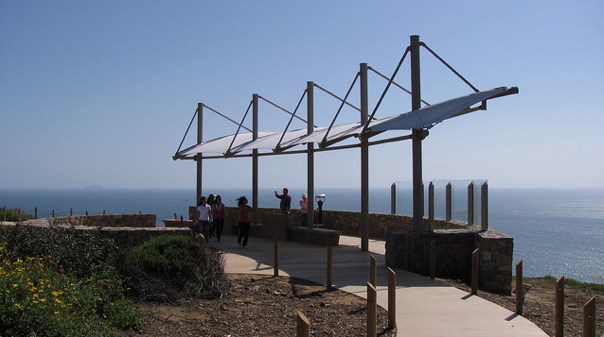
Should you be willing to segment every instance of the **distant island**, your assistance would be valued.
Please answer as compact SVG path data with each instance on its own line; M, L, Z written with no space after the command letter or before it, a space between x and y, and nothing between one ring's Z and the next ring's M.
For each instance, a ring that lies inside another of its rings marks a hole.
M92 185L84 187L86 189L101 189L104 187L100 185Z

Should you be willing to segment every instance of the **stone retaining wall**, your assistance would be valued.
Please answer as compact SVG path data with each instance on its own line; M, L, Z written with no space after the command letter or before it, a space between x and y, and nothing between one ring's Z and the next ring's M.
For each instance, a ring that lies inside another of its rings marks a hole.
M156 227L156 214L116 214L112 215L108 214L106 215L72 216L63 217L47 218L52 224L59 225L85 226L98 227Z

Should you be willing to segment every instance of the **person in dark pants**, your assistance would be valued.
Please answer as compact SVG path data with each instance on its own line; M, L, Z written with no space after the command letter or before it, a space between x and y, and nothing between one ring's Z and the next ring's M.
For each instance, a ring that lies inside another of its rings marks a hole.
M221 196L217 195L215 198L215 202L211 205L212 209L212 213L214 226L217 239L219 243L221 240L221 236L224 226L224 219L227 215L226 209L225 205L221 201Z
M236 200L238 200L238 215L239 229L239 233L237 241L241 246L246 247L248 242L250 229L251 225L251 218L252 208L248 204L248 199L244 196L242 196Z

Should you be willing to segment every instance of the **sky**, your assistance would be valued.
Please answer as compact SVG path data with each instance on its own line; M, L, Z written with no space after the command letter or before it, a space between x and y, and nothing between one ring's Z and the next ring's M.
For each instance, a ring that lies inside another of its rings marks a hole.
M502 86L517 86L520 94L489 100L488 109L451 119L433 127L423 143L423 180L464 179L488 179L490 187L604 187L604 94L603 2L599 1L362 1L18 1L0 0L0 188L79 188L96 184L108 188L195 188L195 162L173 159L199 101L240 122L254 93L293 111L309 80L343 97L363 62L390 77L413 35L417 36L480 91ZM405 141L370 147L370 187L386 187L396 182L412 180L411 142ZM360 150L352 149L315 154L315 187L360 187ZM422 98L432 104L473 92L423 48L421 56ZM259 187L306 187L306 159L304 155L261 157ZM204 160L204 186L209 187L251 187L251 159L245 158ZM410 111L410 98L402 91L390 89L375 117L381 118ZM290 116L264 102L260 107L260 131L283 131ZM325 126L330 123L340 103L325 94L315 93L315 124ZM238 127L210 112L204 115L204 140L234 133ZM370 109L374 107L386 83L376 75L369 75ZM395 80L410 89L410 61L406 59ZM357 121L360 113L346 108L337 119L338 124ZM195 127L186 137L183 148L197 143ZM353 90L350 101L358 106L358 84ZM389 138L409 133L389 131ZM299 121L292 128L305 127ZM251 127L249 116L243 123Z

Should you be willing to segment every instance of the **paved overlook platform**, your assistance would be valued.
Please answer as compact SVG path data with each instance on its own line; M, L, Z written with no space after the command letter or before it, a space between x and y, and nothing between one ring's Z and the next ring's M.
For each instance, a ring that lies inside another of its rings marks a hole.
M548 337L548 335L527 319L484 299L422 276L396 268L397 280L397 335L408 337L433 336L472 337L486 337L531 336ZM366 284L369 279L369 266L370 254L377 259L377 277L378 305L387 309L387 285L388 279L384 256L385 250L385 241L370 240L368 253L360 250L361 238L341 236L340 245L332 248L333 260L333 272L332 281L335 288L366 298ZM273 275L273 240L254 237L250 237L249 246L244 248L238 246L235 235L223 235L222 242L210 241L209 245L225 251L226 271L230 273L266 274ZM326 247L289 241L279 241L279 260L280 268L279 275L306 279L321 284L326 283Z

